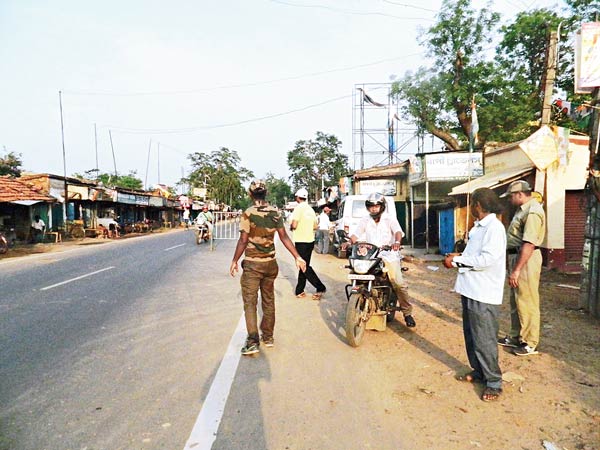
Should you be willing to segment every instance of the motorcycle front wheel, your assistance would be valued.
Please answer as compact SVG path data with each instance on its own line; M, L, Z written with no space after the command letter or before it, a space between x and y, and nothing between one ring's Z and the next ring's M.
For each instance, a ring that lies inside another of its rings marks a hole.
M347 305L345 326L346 336L349 344L354 347L358 347L362 341L366 325L366 321L362 320L363 313L367 307L367 302L365 296L359 292L351 294Z
M1 239L0 240L0 254L4 254L8 252L8 242L3 238Z
M196 234L196 244L199 245L203 242L203 235L202 231L198 231Z

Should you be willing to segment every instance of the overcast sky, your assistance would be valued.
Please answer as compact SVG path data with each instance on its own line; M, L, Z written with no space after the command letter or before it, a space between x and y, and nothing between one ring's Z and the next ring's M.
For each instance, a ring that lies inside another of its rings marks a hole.
M427 63L423 48L417 44L418 29L433 25L441 0L198 0L194 1L110 0L95 2L80 0L1 0L0 5L0 150L21 153L25 170L63 174L63 158L60 127L59 90L62 94L67 175L96 168L94 129L96 123L99 170L113 173L114 167L109 136L111 130L117 170L121 175L133 170L150 185L159 182L173 185L191 169L186 155L195 151L210 152L224 146L237 151L244 166L262 177L269 171L280 177L288 177L286 156L297 140L314 138L317 130L338 136L352 164L353 92L356 84L389 82L393 78ZM521 10L557 4L548 0L496 0L493 7L506 18ZM408 154L416 151L416 141L403 151ZM369 92L376 100L384 101L379 92Z

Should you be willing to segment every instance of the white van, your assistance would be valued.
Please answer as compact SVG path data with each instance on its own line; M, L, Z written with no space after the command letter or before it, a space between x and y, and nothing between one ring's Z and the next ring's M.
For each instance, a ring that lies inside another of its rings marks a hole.
M342 200L338 208L338 218L335 223L335 229L333 237L333 246L338 257L340 258L345 257L345 253L341 249L341 245L337 233L338 230L344 230L349 236L354 233L361 218L368 214L368 210L366 209L365 202L369 195L366 194L362 195L348 195ZM395 205L393 197L386 196L386 207L385 211L393 217L397 217Z

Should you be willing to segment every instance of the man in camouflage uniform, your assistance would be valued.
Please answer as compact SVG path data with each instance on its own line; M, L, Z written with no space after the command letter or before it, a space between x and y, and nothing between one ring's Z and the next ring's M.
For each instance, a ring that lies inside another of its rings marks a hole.
M510 184L508 190L501 197L510 196L511 203L518 208L507 230L508 282L510 287L511 321L511 329L509 335L498 340L498 344L512 348L515 355L521 356L536 355L540 337L540 305L539 288L542 260L542 256L539 247L543 242L545 234L545 213L540 203L532 197L532 189L527 181L519 180Z
M276 232L284 245L294 257L297 268L306 271L306 263L300 256L285 231L282 215L277 208L270 206L266 200L267 189L264 180L256 180L251 183L249 190L253 203L242 215L240 222L240 235L230 267L230 273L233 277L238 270L238 259L245 253L242 265L241 287L243 300L246 325L248 335L245 346L241 350L242 355L251 355L259 352L259 337L257 311L258 292L260 288L263 315L260 326L263 342L266 347L272 347L274 343L273 334L275 322L275 295L274 282L278 272L278 266L275 256L274 236Z

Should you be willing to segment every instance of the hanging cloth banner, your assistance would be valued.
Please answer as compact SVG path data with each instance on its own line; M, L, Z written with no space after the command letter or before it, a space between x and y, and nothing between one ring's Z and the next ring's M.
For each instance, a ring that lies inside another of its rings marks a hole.
M381 107L385 107L386 105L375 101L361 88L356 88L362 93L363 99L365 102L370 104L374 106Z

